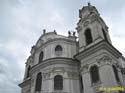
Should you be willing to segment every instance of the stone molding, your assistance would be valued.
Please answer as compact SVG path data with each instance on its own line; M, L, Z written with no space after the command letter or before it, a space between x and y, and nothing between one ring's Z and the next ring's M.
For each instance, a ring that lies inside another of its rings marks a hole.
M109 64L107 65L112 65L112 59L109 57L105 55L104 56L98 59L96 59L96 61L94 63L88 64L83 65L80 69L80 72L83 73L88 72L90 67L94 65L94 64L98 66L99 67L103 65Z
M45 73L43 73L43 78L44 80L52 78L51 77L51 75L56 74L64 74L65 71L63 67L55 67L53 68L47 72Z
M67 73L67 76L62 77L65 79L79 79L79 73L75 72L67 71L65 73ZM50 79L54 78L54 76L59 75L63 75L65 74L63 72L59 73L61 72L57 73L59 72L55 72L55 75L52 75L53 77L51 77L51 75L53 73L44 73L43 78L44 76L44 80Z
M63 67L54 67L54 68L49 71L50 72L43 73L43 79L45 80L53 78L53 77L50 76L60 75L64 75L66 72L67 75L67 77L66 75L67 79L78 79L79 77L79 73L78 72L80 71L76 72L74 71L72 72L69 70ZM64 78L65 78L65 77L64 76Z
M71 79L79 79L79 73L75 72L67 72L68 78Z
M100 50L102 50L102 49L107 51L112 54L115 58L120 58L118 57L122 56L122 54L110 44L104 40L103 40L101 41L100 41L97 43L91 46L79 53L74 56L76 58L79 60L81 60L87 57L88 56L89 56L94 53Z
M99 59L97 59L97 62L99 66L107 64L112 65L112 59L111 58L107 56L104 56Z
M33 77L31 80L31 87L34 86L35 79Z
M33 62L33 56L31 56L33 55L29 56L26 62L26 66L27 68L30 64L30 67Z
M20 84L18 85L22 88L25 86L30 85L31 81L31 78L28 78L25 80Z
M90 22L89 21L85 21L84 23L84 27L88 26Z
M50 79L51 73L43 73L43 80Z
M80 68L80 72L83 73L90 71L89 70L89 64L86 64Z
M79 26L77 27L76 28L77 32L79 32L83 29L81 28L83 27Z
M60 64L64 64L73 66L77 66L75 67L79 66L79 62L78 61L71 58L68 58L59 57L55 58L52 58L45 60L39 64L36 65L32 67L30 73L33 73L40 70L41 69L42 69L50 65Z
M51 93L67 93L69 92L59 91L56 91L52 92L48 92Z
M100 16L98 16L94 14L95 15L91 15L91 23L97 20L98 22L99 17Z
M35 51L39 50L39 48L43 47L44 49L45 46L55 42L59 41L69 44L76 44L76 41L74 41L68 38L67 39L63 38L56 38L49 40L45 42L41 45L38 47L36 43L36 46Z
M65 72L65 68L63 67L54 67L52 70L52 72L53 74L57 72L61 72L64 73Z
M98 15L95 14L92 14L87 16L84 19L82 18L79 20L79 22L77 23L77 25L82 26L83 25L85 28L87 25L85 25L88 20L89 24L94 22L94 21L96 21L96 20L98 21L100 17ZM84 24L84 25L83 24ZM78 29L77 29L78 30Z

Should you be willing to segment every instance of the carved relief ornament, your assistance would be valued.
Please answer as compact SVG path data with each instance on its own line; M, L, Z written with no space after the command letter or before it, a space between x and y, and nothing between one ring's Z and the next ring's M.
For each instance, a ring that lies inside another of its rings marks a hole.
M80 78L79 77L79 74L75 72L67 72L69 78L76 79Z
M87 72L88 72L88 68L89 68L88 64L83 65L80 69L80 71L84 73Z
M100 65L104 65L107 64L111 65L112 63L112 59L111 58L107 56L104 56L99 59L97 59L97 63Z
M76 28L78 32L82 30L82 28L83 27L79 26Z
M84 27L88 26L89 22L90 21L85 21L84 23Z
M50 73L44 73L43 76L44 81L45 79L49 79L50 77Z

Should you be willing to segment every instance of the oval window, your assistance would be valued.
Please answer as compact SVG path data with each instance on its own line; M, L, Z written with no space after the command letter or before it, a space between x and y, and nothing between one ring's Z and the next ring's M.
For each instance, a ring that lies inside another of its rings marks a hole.
M59 45L58 44L55 48L55 54L58 56L62 55L62 51L63 51L62 47Z
M43 59L43 56L44 54L42 50L39 56L39 63L41 63Z

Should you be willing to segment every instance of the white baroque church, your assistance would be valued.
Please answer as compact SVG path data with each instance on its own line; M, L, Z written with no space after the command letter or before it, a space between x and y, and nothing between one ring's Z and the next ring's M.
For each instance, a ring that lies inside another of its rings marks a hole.
M77 38L74 32L69 31L67 38L66 36L58 35L56 31L50 32L46 32L46 30L43 30L43 34L40 37L36 44L32 47L31 52L31 54L27 60L26 65L25 73L23 82L19 85L22 89L22 93L125 93L124 91L118 91L120 90L110 92L97 90L99 89L96 89L100 87L106 88L117 87L125 87L125 59L119 51L113 46L111 41L110 38L107 25L105 23L101 17L95 6L91 6L89 2L88 5L79 10L79 20L77 24L77 28L76 29L78 34Z

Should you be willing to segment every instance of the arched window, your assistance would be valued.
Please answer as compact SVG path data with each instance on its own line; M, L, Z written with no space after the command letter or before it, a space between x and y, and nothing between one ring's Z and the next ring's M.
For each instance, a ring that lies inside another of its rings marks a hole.
M58 44L55 48L55 54L58 56L62 55L63 48L59 45Z
M97 83L99 80L99 76L98 67L95 65L91 67L90 70L90 74L92 83Z
M91 42L92 44L92 39L91 30L90 29L86 29L85 33L86 45L90 44Z
M42 50L39 56L39 63L43 60L43 56L44 54Z
M120 81L119 78L117 68L113 65L112 65L115 76L116 80L119 82Z
M42 81L42 77L41 72L37 74L36 82L35 91L41 91Z
M27 70L27 77L26 75L27 79L29 77L29 73L31 68L30 65Z
M63 77L60 75L56 75L54 78L54 90L62 90L63 88Z
M121 72L124 76L125 72L125 68L121 68Z
M105 40L108 41L106 33L102 27L102 29L104 37Z

